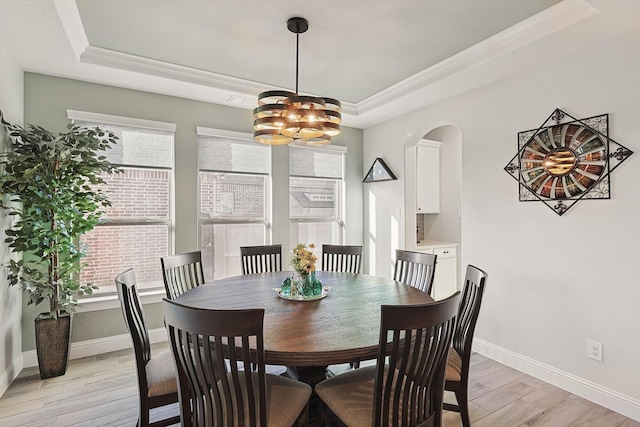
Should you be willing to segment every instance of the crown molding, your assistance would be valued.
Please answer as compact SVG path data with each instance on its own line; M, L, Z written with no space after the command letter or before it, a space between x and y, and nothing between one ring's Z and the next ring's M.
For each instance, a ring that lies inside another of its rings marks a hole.
M357 104L358 114L363 114L382 106L395 99L407 95L457 73L498 57L577 23L599 12L583 0L565 0L475 45L441 62L381 91Z
M55 8L72 49L77 59L80 60L82 53L89 47L89 43L75 0L53 0L53 4Z
M419 92L443 82L455 75L464 72L573 25L598 13L586 0L565 0L453 56L357 103L342 102L343 123L349 126L364 127L376 122L376 116L388 119L404 113L408 109L415 109L428 105L433 99L417 96ZM123 70L129 72L158 77L172 81L187 83L187 88L182 87L171 92L164 84L153 89L160 93L206 101L239 108L252 109L257 105L254 101L260 92L277 89L273 86L207 71L89 45L75 0L53 0L57 12L70 44L79 62ZM202 91L198 87L212 89L217 93L209 99L203 99ZM404 107L399 110L389 111L391 104L403 98ZM451 93L472 89L474 83L469 81L468 88L456 87Z
M255 96L262 91L273 89L273 87L242 79L171 63L98 47L89 46L81 56L81 62L121 69L128 71L156 76L198 85L214 87L222 90Z

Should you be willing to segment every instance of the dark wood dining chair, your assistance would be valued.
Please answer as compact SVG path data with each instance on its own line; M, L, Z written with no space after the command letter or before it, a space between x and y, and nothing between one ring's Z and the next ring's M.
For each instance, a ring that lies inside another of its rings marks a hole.
M250 246L240 247L241 255L242 269L243 275L282 271L282 244L276 244L274 245Z
M449 298L432 303L416 305L383 305L381 309L381 323L377 364L346 372L326 380L316 385L315 390L321 401L323 423L331 420L342 426L441 426L445 368L448 352L454 332L456 315L461 294L457 292Z
M473 336L479 313L484 291L484 287L488 276L486 272L469 264L467 267L463 292L458 311L456 328L453 339L452 347L449 352L445 380L445 389L455 393L457 404L444 403L444 409L459 412L461 416L463 427L471 427L468 405L468 380Z
M437 258L438 255L419 252L400 250L396 250L396 259L394 271L394 280L404 284L412 286L428 294L431 294Z
M167 298L174 299L185 292L198 286L204 283L204 276L201 253L200 251L195 251L187 253L167 256L161 258L161 262L164 284Z
M332 271L354 273L360 273L362 253L362 246L344 245L332 245L322 244L322 271Z
M212 310L185 306L164 298L163 305L172 351L178 366L180 400L190 399L191 406L182 405L182 420L193 421L194 426L237 426L286 427L308 425L308 400L312 391L309 385L285 377L266 374L263 335L264 309L228 310ZM223 364L226 356L232 363L228 372L216 368ZM254 373L248 366L253 362L258 366ZM254 349L250 349L250 342L255 343ZM236 345L226 345L233 341Z
M153 356L151 354L149 335L146 326L143 309L137 291L135 271L131 268L118 275L115 279L118 295L126 324L132 339L136 363L139 400L139 415L137 427L158 426L169 426L180 422L180 416L176 415L170 418L151 423L149 419L149 413L151 409L160 407L178 402L177 377L171 352L168 350Z
M205 282L200 250L195 252L163 257L161 261L164 282L167 298L173 300L187 291L193 288L201 285ZM288 372L288 367L279 365L267 365L267 373L277 375L281 375Z

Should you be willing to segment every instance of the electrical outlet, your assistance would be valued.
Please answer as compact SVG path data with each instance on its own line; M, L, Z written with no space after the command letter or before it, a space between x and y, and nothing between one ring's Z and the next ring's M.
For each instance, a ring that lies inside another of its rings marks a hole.
M603 348L602 343L597 342L592 340L587 340L587 357L595 360L598 361L602 362L602 354Z

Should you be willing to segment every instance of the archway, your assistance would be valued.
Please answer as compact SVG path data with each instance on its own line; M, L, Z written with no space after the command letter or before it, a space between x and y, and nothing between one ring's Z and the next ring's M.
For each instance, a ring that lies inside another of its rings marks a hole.
M405 248L409 250L416 250L418 240L430 240L451 242L459 245L461 241L461 218L462 204L461 200L462 186L462 172L461 157L462 131L452 123L444 122L433 122L416 129L407 139L404 144L405 154L405 170L406 174L405 185L404 206L406 214L404 224ZM420 140L440 141L440 169L439 167L440 208L438 213L430 214L420 214L416 212L415 198L417 181L416 171L419 166L416 162L415 149Z

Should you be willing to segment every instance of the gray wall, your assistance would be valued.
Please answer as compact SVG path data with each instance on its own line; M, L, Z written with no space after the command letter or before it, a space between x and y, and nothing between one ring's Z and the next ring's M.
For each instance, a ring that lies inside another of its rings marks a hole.
M19 288L10 288L7 283L5 269L1 267L0 272L0 395L19 372L16 364L21 352L21 297ZM7 122L22 124L23 110L23 72L8 55L0 43L0 108ZM0 244L0 265L4 266L9 261L10 253L6 245ZM3 210L0 214L0 229L3 230L11 226L7 213ZM0 150L4 152L7 148L8 139L6 134L2 128L0 134Z
M37 124L53 131L63 131L68 123L66 109L176 123L175 139L175 253L198 250L197 171L197 140L196 127L201 126L248 133L252 132L252 111L139 91L31 73L25 73L25 122ZM343 128L342 134L334 140L334 144L347 146L347 244L362 244L362 130ZM280 203L288 200L288 150L286 146L273 148L273 195L274 201L273 242L288 243L288 203ZM119 309L92 312L84 312L75 314L72 330L72 342L76 342L127 333ZM23 351L34 349L33 320L40 310L29 307L23 316ZM149 319L149 328L158 328L163 326L160 304L152 304L145 307L145 313Z

